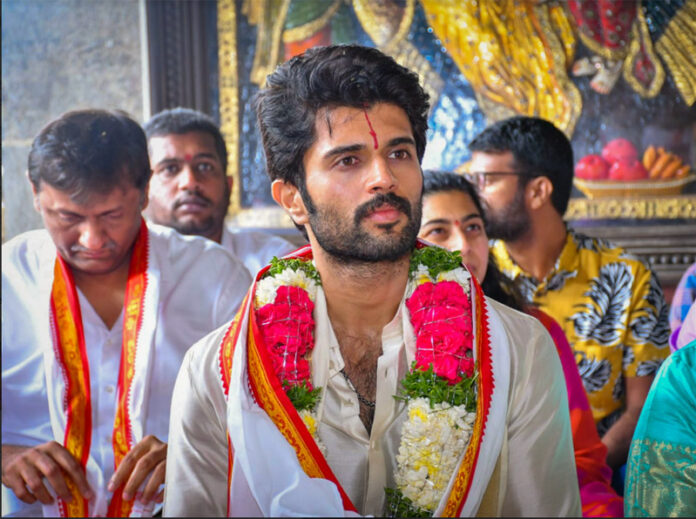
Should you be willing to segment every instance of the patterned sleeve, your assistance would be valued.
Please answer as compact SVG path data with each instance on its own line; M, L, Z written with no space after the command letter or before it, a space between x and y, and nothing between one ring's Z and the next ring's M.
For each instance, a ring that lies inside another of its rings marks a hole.
M681 327L690 308L696 299L696 263L694 263L683 274L674 292L670 309L669 318L671 334L670 339L670 347L673 352L677 349L677 340Z
M627 322L628 328L625 335L623 368L624 376L629 377L650 376L655 374L663 361L670 353L668 342L669 337L668 306L665 301L662 289L657 278L651 270L642 263L638 263Z

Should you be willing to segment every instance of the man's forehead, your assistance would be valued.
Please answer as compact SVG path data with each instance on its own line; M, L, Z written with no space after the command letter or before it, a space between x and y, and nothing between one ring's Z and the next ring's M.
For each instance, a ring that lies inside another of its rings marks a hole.
M126 179L113 185L100 188L86 189L75 192L71 192L51 185L45 182L40 183L38 194L45 200L50 199L54 206L68 210L73 210L76 212L81 209L85 210L106 204L111 204L123 199L144 192Z
M394 114L399 112L408 127L408 131L412 134L412 129L406 112L400 107L391 103L381 102L370 105L366 105L361 107L343 105L337 106L326 106L319 109L316 114L315 121L315 130L318 137L322 136L332 138L343 129L354 123L361 123L360 130L365 129L368 133L364 134L356 129L355 135L365 136L372 144L372 137L370 137L370 132L374 115L378 111L382 113L382 117L387 116L389 121L394 121ZM378 110L386 107L390 108L388 117L384 110Z
M193 131L179 134L175 133L152 136L149 140L149 150L152 155L164 155L171 156L179 154L190 154L199 150L208 153L214 153L217 157L217 151L214 138L210 133L199 131Z
M495 168L515 168L516 164L515 158L511 151L495 152L474 151L472 154L471 165L472 172L481 171L482 166L483 167L491 166Z

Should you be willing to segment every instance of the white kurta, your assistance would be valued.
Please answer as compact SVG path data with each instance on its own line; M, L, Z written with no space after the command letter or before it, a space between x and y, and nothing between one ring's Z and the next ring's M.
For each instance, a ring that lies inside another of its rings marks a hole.
M482 484L479 492L483 495L488 479L495 479L494 514L524 516L580 516L581 512L563 372L550 336L535 319L488 300L493 349L497 341L509 341L509 357L504 354L509 372L509 388L504 423L490 423L486 428L505 429L496 459L487 460L489 475L497 460L498 470ZM404 406L393 399L399 381L406 372L407 364L402 321L404 311L403 302L393 321L386 326L382 333L383 352L378 361L375 419L370 436L361 424L357 397L340 374L343 362L330 322L319 315L326 310L322 299L318 296L314 314L317 326L312 357L313 382L326 388L319 416L318 436L327 449L327 460L332 470L361 514L383 515L384 486L392 486ZM186 355L174 391L168 455L164 514L174 516L223 516L227 507L227 405L220 382L218 351L228 326L224 326L197 343ZM261 515L264 510L283 508L267 503L257 503L248 485L242 464L235 464L231 515ZM335 504L325 506L307 499L299 513L306 515L310 509L323 516L335 506L343 511L336 491L330 498ZM250 459L277 472L279 459L265 459L263 451L252 441L254 452L245 452ZM282 496L274 494L273 499L292 501L292 490L289 486ZM276 486L270 480L266 487Z
M159 270L159 285L154 349L144 423L144 435L152 434L167 442L171 396L176 376L185 353L194 342L233 317L251 282L249 275L242 264L213 242L199 237L185 237L166 227L148 224L152 264ZM2 443L33 446L55 439L62 443L63 438L54 438L47 399L47 380L43 358L44 350L52 347L49 325L49 306L56 250L47 232L40 230L23 234L2 246ZM89 362L93 428L90 453L102 472L101 481L108 481L115 470L111 436L115 414L122 333L123 312L111 330L106 327L82 293L78 290ZM40 504L27 505L14 498L11 491L3 487L3 514L12 511L21 516L41 512Z
M223 230L221 245L244 263L244 264L253 279L259 270L268 264L274 256L281 257L298 248L292 243L276 235L260 231L241 229L226 225Z

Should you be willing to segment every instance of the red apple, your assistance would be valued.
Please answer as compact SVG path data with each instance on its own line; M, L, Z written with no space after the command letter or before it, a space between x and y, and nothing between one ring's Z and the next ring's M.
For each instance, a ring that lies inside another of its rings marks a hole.
M625 160L621 159L613 163L609 171L609 180L630 181L647 179L649 175L648 172L639 160L635 159L631 160Z
M631 161L638 158L638 152L632 143L626 139L622 138L618 138L612 140L606 144L602 150L601 155L608 163L612 164L618 160L622 159L624 160Z
M589 180L598 180L607 179L609 172L609 165L601 156L594 154L584 156L584 157L579 160L575 167L575 175L579 178Z

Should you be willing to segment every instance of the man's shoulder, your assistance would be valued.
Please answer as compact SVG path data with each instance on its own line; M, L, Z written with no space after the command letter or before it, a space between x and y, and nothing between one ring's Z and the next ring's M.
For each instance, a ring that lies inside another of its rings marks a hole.
M223 341L235 321L233 320L227 322L208 333L193 344L186 353L185 362L190 373L196 374L196 378L203 380L213 377L220 383L220 388L222 388L223 366L221 351ZM203 376L198 376L202 374L206 374Z
M148 222L148 228L152 244L153 252L163 257L170 264L177 264L191 268L203 268L211 263L231 263L243 269L241 261L231 255L223 247L211 240L200 236L184 235L171 228Z
M11 271L18 270L32 272L40 268L45 261L53 261L55 257L56 248L48 232L44 229L37 229L20 234L2 245L2 268L3 274Z
M46 229L36 229L24 232L14 237L2 244L2 249L3 253L11 251L19 251L27 249L35 249L38 244L40 246L46 243L52 243L51 237Z
M601 265L623 263L639 270L651 270L649 265L643 260L636 255L609 240L590 236L572 229L568 231L570 238L575 244L581 265L585 262L595 262L598 260Z
M233 252L240 254L247 250L256 250L261 249L274 250L282 253L289 252L297 248L292 242L273 233L254 229L246 229L233 227L229 225L225 227L224 231L232 247Z

